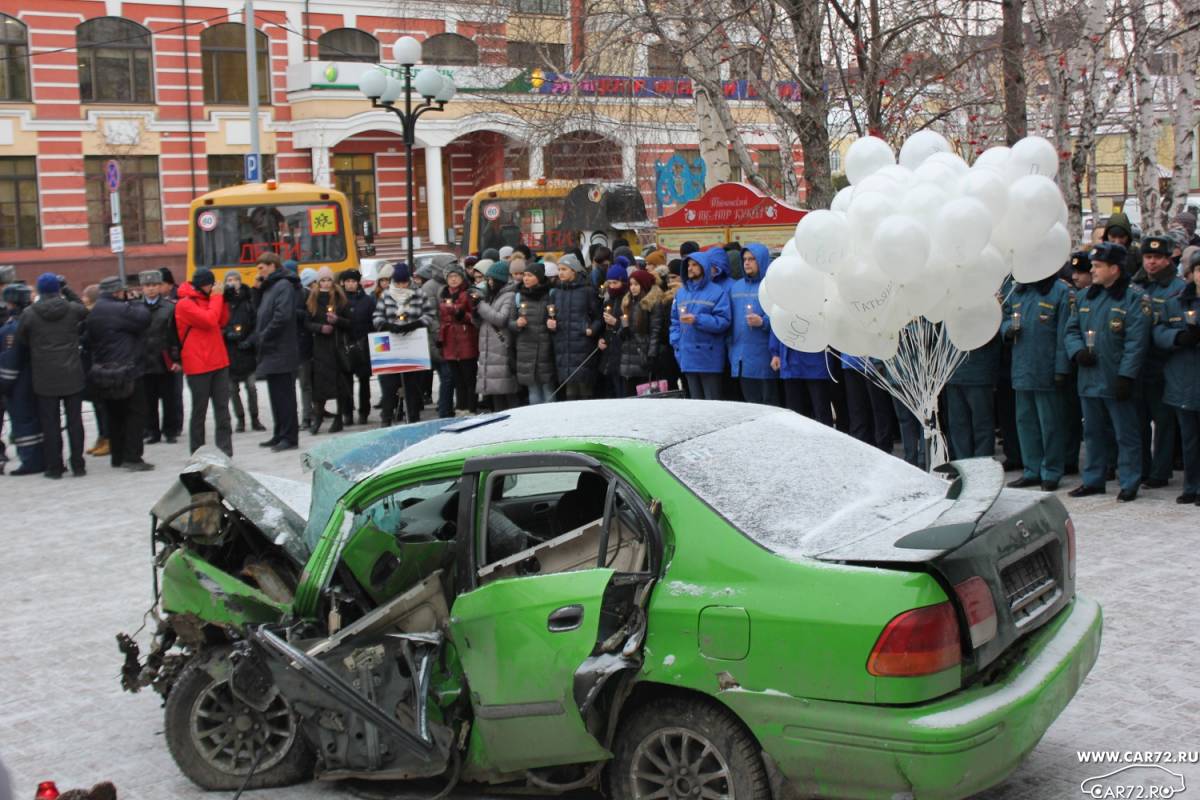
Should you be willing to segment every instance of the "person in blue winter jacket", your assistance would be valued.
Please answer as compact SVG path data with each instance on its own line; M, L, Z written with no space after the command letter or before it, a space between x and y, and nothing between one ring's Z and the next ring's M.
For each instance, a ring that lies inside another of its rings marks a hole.
M788 347L771 332L769 336L770 365L783 381L785 404L787 408L832 427L834 423L832 411L830 386L832 381L826 352L812 353L798 351Z
M720 399L726 358L726 335L731 325L730 294L709 277L711 250L691 253L685 263L686 274L684 284L677 294L671 311L670 342L675 351L688 386L689 396L695 399Z
M757 243L749 243L742 251L742 262L744 277L732 282L730 293L732 320L729 353L732 377L739 381L744 399L749 402L779 405L778 384L771 365L769 317L759 302L759 287L766 274L771 259L767 246Z

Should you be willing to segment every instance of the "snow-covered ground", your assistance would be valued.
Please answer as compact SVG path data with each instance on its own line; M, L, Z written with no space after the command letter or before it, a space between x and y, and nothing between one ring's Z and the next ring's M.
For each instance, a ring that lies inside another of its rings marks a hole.
M135 631L152 600L148 510L186 461L186 445L148 445L145 457L158 468L143 474L111 469L105 459L89 459L85 478L0 477L0 633L0 758L13 774L14 798L32 798L37 781L54 779L61 788L88 786L102 778L115 782L122 800L215 797L199 791L179 774L165 747L159 698L150 690L135 696L122 693L118 681L121 658L113 638L118 631ZM1117 768L1079 763L1078 750L1200 750L1200 684L1195 677L1195 658L1200 649L1200 579L1200 507L1174 505L1179 485L1146 493L1133 505L1117 505L1115 495L1072 502L1064 494L1075 483L1068 480L1060 493L1075 517L1078 534L1078 590L1102 602L1105 615L1104 642L1098 663L1080 693L1017 772L1003 785L981 796L991 800L1053 800L1080 797L1080 781ZM247 470L306 480L297 451L274 454L255 445L265 434L235 434L235 460ZM329 785L310 785L284 790L248 793L246 797L299 799L347 795ZM1189 785L1200 783L1200 764L1169 767L1187 776ZM303 436L302 448L328 437Z

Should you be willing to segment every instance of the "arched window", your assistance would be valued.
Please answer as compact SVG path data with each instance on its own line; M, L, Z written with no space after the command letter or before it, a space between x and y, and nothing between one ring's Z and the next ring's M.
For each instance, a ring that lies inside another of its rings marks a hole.
M455 66L474 66L479 64L478 46L471 40L456 33L441 33L428 38L422 44L422 63L432 65Z
M324 61L333 61L379 63L379 43L375 37L363 31L351 28L340 28L323 33L318 40L318 59Z
M29 70L27 34L26 26L15 18L0 13L0 100L9 101L28 101L30 97L28 74Z
M153 103L151 31L135 22L117 17L101 17L81 23L76 30L78 46L77 58L82 102Z
M206 29L201 33L201 48L205 104L248 105L247 69L244 26L240 23L222 23ZM259 103L270 104L270 78L268 52L268 37L262 31L256 31L256 54Z

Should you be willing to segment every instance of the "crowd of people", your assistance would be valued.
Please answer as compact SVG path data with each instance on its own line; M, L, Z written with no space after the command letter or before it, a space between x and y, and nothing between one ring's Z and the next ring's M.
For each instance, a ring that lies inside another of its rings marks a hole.
M86 400L94 404L100 439L86 452L130 471L153 468L143 457L145 445L182 437L184 384L192 397L186 436L192 452L205 443L211 415L215 446L232 456L234 431L266 430L259 412L258 381L266 382L272 428L263 445L277 451L298 447L301 428L314 435L369 423L375 408L382 426L420 419L426 409L442 418L554 401L673 392L690 397L782 405L891 453L898 437L906 461L925 466L924 426L876 382L869 361L848 352L803 353L789 348L774 335L758 290L773 258L764 244L682 245L677 259L658 249L637 257L626 243L540 259L525 246L486 251L459 261L445 254L413 271L404 261L385 266L365 285L360 271L301 268L268 252L258 259L253 287L231 269L220 282L205 268L177 287L168 269L143 271L130 283L111 277L75 296L61 276L43 274L31 289L0 269L7 320L0 329L0 381L20 465L9 474L82 475L86 472L81 407ZM1131 225L1117 215L1091 250L1076 252L1060 274L1034 284L1005 285L1003 325L991 343L969 354L950 380L939 405L953 458L993 456L1002 442L1006 468L1023 473L1009 485L1056 490L1064 475L1083 473L1072 495L1100 494L1115 476L1121 501L1135 500L1140 486L1162 487L1183 467L1182 503L1195 503L1200 495L1200 334L1196 319L1200 252L1176 235L1133 241ZM372 408L371 332L425 336L433 369L378 377L380 402Z

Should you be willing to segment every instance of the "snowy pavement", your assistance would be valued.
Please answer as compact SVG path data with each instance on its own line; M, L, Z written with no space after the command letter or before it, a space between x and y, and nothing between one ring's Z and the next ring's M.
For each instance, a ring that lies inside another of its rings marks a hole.
M149 690L135 696L121 692L115 633L135 630L152 599L148 510L186 461L185 445L148 445L145 458L157 466L154 472L132 473L110 469L106 459L89 459L85 478L0 477L3 554L0 558L0 586L4 586L0 617L0 757L12 773L14 798L32 798L37 781L54 779L62 790L111 779L123 800L224 797L199 791L181 776L166 750L159 697ZM1079 763L1078 751L1187 751L1200 749L1200 685L1195 676L1195 658L1200 649L1200 579L1200 507L1175 505L1178 485L1145 493L1134 505L1117 505L1114 494L1075 502L1067 497L1061 492L1078 525L1078 590L1100 601L1105 613L1104 641L1098 662L1081 691L1020 768L1005 784L978 797L990 800L1052 800L1083 797L1079 782L1121 766ZM235 434L235 459L245 469L305 480L297 451L274 454L255 445L265 434ZM342 787L315 785L247 793L246 798L349 797ZM1200 799L1200 764L1171 765ZM304 435L302 448L327 438Z

